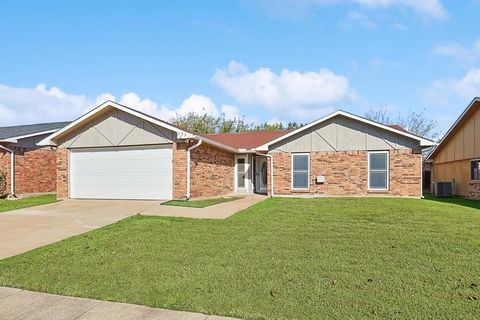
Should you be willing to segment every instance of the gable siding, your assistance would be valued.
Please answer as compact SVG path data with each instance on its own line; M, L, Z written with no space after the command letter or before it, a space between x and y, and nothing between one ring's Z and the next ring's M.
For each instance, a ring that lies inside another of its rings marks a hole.
M100 115L77 130L74 133L62 138L58 145L61 147L74 148L97 147L124 146L146 145L159 144L172 144L176 137L176 133L117 109L112 109Z
M480 112L477 106L471 113L466 115L466 117L458 126L453 134L440 146L441 148L433 158L433 182L451 182L455 181L454 190L457 195L465 196L469 196L470 172L470 160L480 157Z
M363 123L359 121L341 116L337 116L309 129L275 144L270 147L270 152L314 152L337 151L353 151L384 150L415 149L418 147L418 142L412 139L406 138L394 133Z

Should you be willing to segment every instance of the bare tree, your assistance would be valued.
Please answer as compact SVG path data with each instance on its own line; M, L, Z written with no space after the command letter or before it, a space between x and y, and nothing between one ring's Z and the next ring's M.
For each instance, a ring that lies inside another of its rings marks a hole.
M438 139L439 135L439 131L437 129L437 121L428 118L425 113L425 109L419 112L411 111L411 110L405 115L403 115L399 112L394 118L384 106L379 108L372 108L364 114L365 118L387 125L398 124L410 133L433 140Z

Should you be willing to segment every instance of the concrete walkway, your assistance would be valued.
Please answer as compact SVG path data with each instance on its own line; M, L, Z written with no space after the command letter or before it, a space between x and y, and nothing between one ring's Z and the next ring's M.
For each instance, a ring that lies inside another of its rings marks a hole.
M241 199L223 203L203 208L179 207L180 206L159 205L151 206L141 213L143 215L168 216L207 219L224 219L261 201L265 200L268 197L254 194L256 195L248 195Z
M63 296L29 291L19 289L0 287L0 319L5 320L98 320L210 320L236 320L231 318L179 311L174 311L129 304L109 302L89 299Z

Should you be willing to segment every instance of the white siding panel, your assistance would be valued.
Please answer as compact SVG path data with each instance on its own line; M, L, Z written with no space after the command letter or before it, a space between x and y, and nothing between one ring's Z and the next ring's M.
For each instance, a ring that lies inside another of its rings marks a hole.
M156 200L172 198L172 148L137 148L133 149L119 148L111 148L109 149L83 149L71 150L70 157L70 198L103 199L135 199Z

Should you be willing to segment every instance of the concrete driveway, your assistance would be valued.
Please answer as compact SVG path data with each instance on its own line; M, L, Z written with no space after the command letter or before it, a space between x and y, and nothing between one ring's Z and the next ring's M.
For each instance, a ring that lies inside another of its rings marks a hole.
M141 213L145 215L182 217L206 219L224 219L266 198L265 196L251 195L241 199L204 208L191 208L160 205L159 201L108 200L65 200L50 204L10 211L0 213L0 259L18 254L79 234L116 222L127 217Z
M0 213L0 259L11 256L79 234L113 223L127 217L140 213L153 206L159 206L159 202L151 201L132 201L84 200L67 200L50 204L38 206Z

